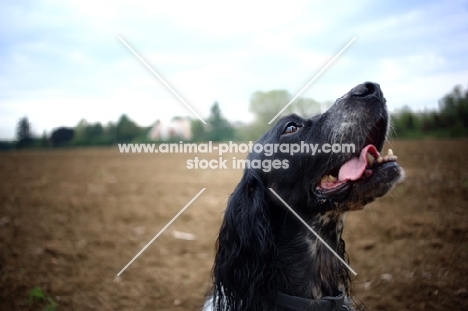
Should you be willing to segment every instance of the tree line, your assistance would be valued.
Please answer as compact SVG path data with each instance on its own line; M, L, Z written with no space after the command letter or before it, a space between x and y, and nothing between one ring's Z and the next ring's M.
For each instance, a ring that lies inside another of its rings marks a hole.
M0 149L25 148L39 148L73 146L106 146L121 143L142 143L149 142L148 133L152 127L140 127L124 113L116 122L110 122L104 125L99 122L89 123L83 119L74 128L66 127L60 127L53 130L48 136L46 132L39 138L32 133L32 126L27 117L20 119L17 126L15 142L0 142ZM394 138L411 139L428 137L443 138L468 136L468 90L459 85L454 87L452 91L439 100L439 109L425 112L414 112L407 105L392 115ZM199 119L190 119L192 137L192 141L226 141L230 140L243 141L255 140L271 126L267 124L293 97L287 90L274 90L267 92L257 91L250 98L250 111L255 117L254 121L249 124L232 124L223 116L219 103L215 102L210 109L210 113L205 126ZM294 113L307 117L317 114L329 107L333 102L319 102L309 98L297 98L281 115ZM175 141L181 140L176 137Z
M107 146L119 143L143 143L152 142L148 136L149 132L153 126L141 127L124 113L115 124L113 121L103 126L100 122L90 123L83 119L74 127L60 127L53 129L50 135L44 134L40 137L35 136L32 131L32 125L28 118L24 117L19 120L16 130L16 136L17 138L15 142L0 142L0 149L25 148L71 147L76 146ZM197 119L190 119L192 135L192 141L222 141L235 139L235 132L234 128L222 114L218 103L216 101L211 108L211 113L205 125ZM174 136L173 141L178 141L181 139ZM173 119L183 119L180 117L174 117Z
M468 89L463 89L462 85L457 85L452 90L439 100L439 109L437 110L416 113L412 111L410 107L406 106L393 115L393 125L396 138L411 138L415 139L427 137L442 138L451 138L464 137L468 136Z

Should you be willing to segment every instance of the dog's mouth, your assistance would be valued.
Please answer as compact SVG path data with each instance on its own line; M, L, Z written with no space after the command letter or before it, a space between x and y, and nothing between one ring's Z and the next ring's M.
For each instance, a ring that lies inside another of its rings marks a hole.
M334 168L322 176L320 180L315 187L316 194L320 197L329 197L335 195L347 193L353 184L368 182L372 182L374 178L382 173L387 169L396 165L397 156L393 154L392 149L388 149L387 153L384 157L380 153L385 138L386 130L386 121L379 120L371 130L366 139L365 145L357 155L353 155L349 160Z
M329 196L342 193L353 183L363 182L389 165L389 163L396 162L397 158L393 153L392 149L388 149L387 153L388 154L382 157L375 146L371 144L369 144L362 149L359 156L355 156L340 166L323 175L320 181L316 187L316 191L323 195Z

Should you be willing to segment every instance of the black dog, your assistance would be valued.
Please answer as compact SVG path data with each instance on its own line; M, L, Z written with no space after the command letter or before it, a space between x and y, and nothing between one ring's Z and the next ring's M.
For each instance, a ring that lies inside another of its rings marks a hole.
M340 99L325 113L306 120L294 114L280 119L275 126L262 136L257 143L266 146L270 144L296 145L317 144L321 151L311 155L310 150L297 153L278 152L267 155L263 152L251 152L248 157L249 162L270 160L289 164L267 172L260 168L246 167L242 179L229 199L217 244L217 251L213 270L214 286L204 310L253 310L352 310L349 294L350 273L346 266L309 231L268 188L273 190L341 257L345 257L345 244L341 237L345 212L361 209L368 203L385 194L402 178L403 173L391 151L386 157L379 156L387 134L389 119L384 98L378 84L368 82L357 86ZM324 153L332 146L340 146L344 144L354 145L355 149L350 152ZM328 144L326 150L320 148Z

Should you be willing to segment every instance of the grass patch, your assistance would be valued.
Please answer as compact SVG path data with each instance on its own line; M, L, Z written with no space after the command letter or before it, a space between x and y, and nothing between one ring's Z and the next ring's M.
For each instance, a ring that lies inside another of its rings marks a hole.
M28 291L27 303L30 307L33 305L44 305L43 311L54 311L58 310L58 304L52 298L47 296L39 286L36 286Z

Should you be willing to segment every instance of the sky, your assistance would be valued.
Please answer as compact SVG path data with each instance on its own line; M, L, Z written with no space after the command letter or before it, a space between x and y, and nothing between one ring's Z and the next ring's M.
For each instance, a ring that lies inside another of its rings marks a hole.
M39 136L59 126L75 126L82 119L92 122L115 122L124 112L140 126L149 126L157 120L169 120L175 115L197 117L119 40L119 36L133 48L171 88L204 119L208 117L211 105L217 100L224 116L232 121L250 121L253 117L249 110L249 99L254 92L284 89L295 95L351 40L356 39L301 95L320 101L334 101L360 82L371 81L379 83L386 98L389 110L393 112L406 105L417 111L437 109L439 100L457 84L468 86L468 1L380 1L360 0L351 2L335 1L292 1L288 2L258 1L239 1L226 3L222 1L66 1L54 0L20 1L0 1L0 139L14 139L17 123L24 116L28 117L34 132Z

